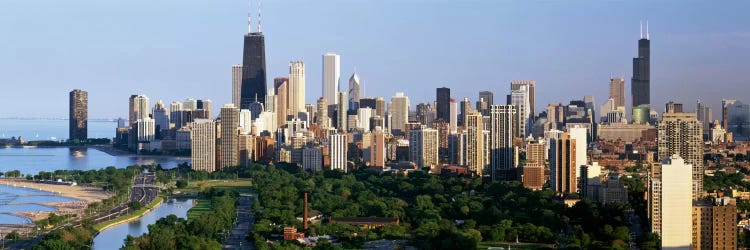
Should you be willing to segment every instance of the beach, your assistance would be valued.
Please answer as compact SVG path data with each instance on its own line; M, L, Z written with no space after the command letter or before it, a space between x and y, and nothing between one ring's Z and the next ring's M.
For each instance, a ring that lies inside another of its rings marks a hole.
M82 215L90 203L97 202L112 196L98 187L71 186L37 183L23 179L0 178L0 185L7 185L9 186L22 187L54 193L59 196L75 199L78 201L54 202L38 202L37 204L53 207L58 211L50 212L14 212L12 214L24 217L32 221L36 221L47 218L50 213L54 213L58 215L73 214ZM1 225L0 231L6 232L6 227L18 228L18 225Z

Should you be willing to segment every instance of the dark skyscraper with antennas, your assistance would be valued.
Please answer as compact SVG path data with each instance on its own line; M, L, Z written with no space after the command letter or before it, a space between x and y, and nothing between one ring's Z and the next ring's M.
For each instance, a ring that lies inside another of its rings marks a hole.
M242 73L242 80L240 94L240 109L249 109L250 105L256 102L265 103L267 87L266 73L265 48L264 36L261 31L260 18L260 4L258 10L258 32L252 32L250 24L250 13L248 13L248 33L244 37Z
M633 75L631 80L632 88L631 86L632 98L632 107L636 107L640 105L650 105L650 41L648 29L648 22L646 25L646 36L643 38L643 29L641 25L641 37L638 42L638 57L633 58Z

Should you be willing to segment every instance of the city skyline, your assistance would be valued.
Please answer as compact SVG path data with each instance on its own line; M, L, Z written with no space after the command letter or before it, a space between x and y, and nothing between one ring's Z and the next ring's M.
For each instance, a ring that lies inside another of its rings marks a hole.
M327 52L341 54L341 76L352 75L355 66L362 81L363 97L388 97L401 90L415 103L434 101L433 91L420 91L444 86L452 88L452 98L460 100L464 97L475 103L478 91L489 90L500 96L508 95L507 85L511 80L532 79L538 82L536 106L542 107L551 102L567 102L591 93L602 103L606 100L610 73L626 79L626 93L630 93L633 57L637 57L638 21L649 20L652 51L651 105L661 113L663 103L669 100L688 104L685 111L691 111L697 98L712 108L715 117L722 98L748 100L747 94L736 95L746 83L739 76L748 63L738 60L748 55L747 45L750 38L749 28L731 24L742 17L737 6L708 6L717 12L708 12L700 22L685 22L690 13L700 10L703 5L677 6L666 12L657 7L666 3L587 3L580 11L581 3L565 5L547 4L496 3L487 1L453 4L443 2L431 7L420 18L397 16L420 6L414 3L405 3L402 8L390 10L397 18L386 20L379 11L369 13L350 23L330 23L345 14L331 13L331 17L312 20L304 27L334 25L334 29L313 29L318 35L302 43L286 41L291 38L309 35L311 31L291 32L301 30L290 14L304 20L312 14L304 11L306 4L315 9L329 7L333 2L291 4L285 1L263 4L267 65L266 81L287 75L289 61L302 59L307 65L308 89L305 100L318 100L322 71L320 57ZM133 15L122 16L136 6L122 6L122 13L114 13L97 26L86 21L102 14L88 13L77 18L66 17L82 6L93 10L109 8L108 3L90 4L81 0L65 6L56 26L23 16L27 3L10 3L0 14L13 21L28 24L28 31L0 24L0 31L10 35L0 53L0 64L10 66L0 69L0 81L14 87L15 91L5 91L0 97L12 101L31 100L24 110L3 110L0 117L64 117L64 107L48 103L65 103L65 92L77 87L89 91L90 118L126 117L126 108L118 100L125 100L130 94L143 94L166 103L190 97L211 99L218 104L231 103L231 65L241 63L242 44L238 37L246 32L247 2L169 5L197 16L204 13L221 17L202 23L158 11L168 7L163 3L155 4L140 21ZM573 14L607 7L643 11L637 14L607 13L600 23L588 24ZM536 21L514 15L475 14L479 9L501 12L516 10L548 11L549 17ZM184 37L186 28L209 37L206 44L174 39L179 35ZM383 10L379 3L362 3L337 4L340 10L373 8ZM33 42L42 36L63 37L55 46ZM47 13L60 6L53 4L36 8L51 19L60 13ZM450 28L456 35L424 43L424 39L434 37ZM41 74L28 72L38 65L58 64ZM567 63L572 56L580 63L580 71L571 71ZM362 30L386 31L389 36L378 38ZM363 42L348 43L342 37L362 36ZM128 46L114 40L130 34ZM108 25L117 26L119 33L103 31ZM712 83L710 91L696 90L708 82ZM555 23L554 18L571 15L565 22ZM488 34L478 42L471 37L477 34ZM455 58L448 64L436 63L444 58ZM552 88L566 83L571 89ZM680 94L668 93L681 85ZM506 39L509 33L521 39ZM365 24L368 29L354 29ZM96 39L90 38L95 34L103 34ZM61 31L56 27L69 26Z

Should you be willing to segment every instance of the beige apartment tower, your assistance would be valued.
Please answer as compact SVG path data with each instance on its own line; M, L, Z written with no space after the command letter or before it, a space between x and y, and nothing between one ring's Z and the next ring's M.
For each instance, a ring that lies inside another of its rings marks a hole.
M735 204L735 200L727 197L717 199L713 204L709 203L697 204L693 205L693 241L692 248L702 250L737 249L737 208Z
M692 165L693 187L693 191L694 199L698 199L702 196L703 178L704 173L703 166L702 124L698 121L695 113L664 113L662 120L658 126L658 159L662 159L674 155L679 155L686 163Z
M477 110L470 110L467 116L466 125L466 133L467 135L465 149L466 164L471 174L480 176L483 175L485 165L484 158L485 160L484 132L483 117Z
M190 127L191 153L192 169L196 171L203 171L212 172L216 170L216 124L213 120L207 119L195 119Z
M239 165L239 109L232 104L226 104L221 108L220 115L220 150L221 154L219 168L220 169L224 167L233 167Z

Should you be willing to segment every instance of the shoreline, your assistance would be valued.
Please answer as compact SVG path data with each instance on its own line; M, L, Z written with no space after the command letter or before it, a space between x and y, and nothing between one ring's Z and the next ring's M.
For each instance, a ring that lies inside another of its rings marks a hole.
M24 217L32 222L47 218L49 214L54 213L58 215L73 214L81 215L91 202L99 202L112 196L101 189L93 187L73 186L59 185L38 183L24 179L10 178L0 178L0 185L23 188L48 192L54 195L75 200L76 201L54 202L32 202L24 204L36 204L54 208L57 211L45 212L14 212L8 213L14 215ZM5 227L19 224L1 224L0 230Z

